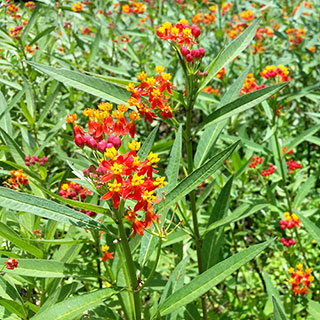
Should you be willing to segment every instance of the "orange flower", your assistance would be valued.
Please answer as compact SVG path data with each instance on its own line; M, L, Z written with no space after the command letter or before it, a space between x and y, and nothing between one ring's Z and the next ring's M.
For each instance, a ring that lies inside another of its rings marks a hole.
M311 274L312 273L312 269L310 268L306 268L305 273L303 270L303 266L300 262L298 265L297 263L297 269L296 271L293 267L289 269L289 273L291 274L291 278L289 282L290 282L292 291L294 294L298 296L299 294L304 295L308 293L308 289L314 278Z
M104 256L101 259L105 262L109 259L111 260L115 258L113 256L114 252L108 252L109 248L110 249L108 245L104 245L106 246L102 246L102 252L104 252Z

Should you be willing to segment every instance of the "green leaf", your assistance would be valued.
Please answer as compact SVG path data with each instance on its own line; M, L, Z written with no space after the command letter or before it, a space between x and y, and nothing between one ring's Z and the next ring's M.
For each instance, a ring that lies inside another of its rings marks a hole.
M147 157L150 152L152 147L155 140L158 129L159 126L156 126L148 136L146 140L145 140L137 154L142 162L143 161L147 158Z
M274 310L274 312L276 319L277 319L276 313L284 316L283 320L284 319L286 319L285 312L284 308L281 301L280 296L275 286L274 286L270 277L264 270L263 273L263 277L266 285L267 291L269 297L272 301ZM283 318L278 318L278 319L282 319Z
M101 28L99 28L97 32L96 36L92 44L91 51L89 57L89 61L90 65L94 61L96 56L99 49L99 45L101 38Z
M297 146L301 143L305 141L306 139L310 137L318 131L320 130L320 125L315 125L312 127L300 134L288 143L286 144L287 148L288 151Z
M110 296L116 292L110 288L105 288L92 292L84 294L80 296L72 297L64 301L58 303L48 308L44 311L38 314L31 318L33 320L68 320L76 318L80 319L84 311L89 310L101 304L104 299Z
M213 146L217 140L225 124L225 122L220 122L222 123L212 125L207 127L202 134L199 141L194 158L194 164L195 168L197 168L203 164L203 163L206 159Z
M221 100L220 103L221 106L225 105L234 100L238 98L239 95L248 74L251 67L252 66L248 66L243 72L232 84L228 90L224 95Z
M220 246L223 235L223 229L219 230L212 230L206 234L203 240L203 245L202 250L204 271L208 269L215 264L219 257L220 250ZM231 189L233 181L233 176L231 176L222 189L212 211L207 225L209 226L216 221L220 220L226 216L229 206L229 202Z
M319 171L311 176L300 186L296 195L294 199L293 206L294 208L298 208L303 201L311 190L316 182L319 175Z
M0 92L0 127L3 128L4 132L5 132L10 136L12 136L12 127L10 114L5 111L8 109L8 106L2 92ZM3 115L5 117L2 119Z
M177 133L176 138L172 147L171 150L169 158L168 165L166 170L166 174L168 183L163 189L163 192L167 193L173 189L176 185L177 184L180 167L180 160L182 152L182 126L180 126Z
M24 319L28 319L27 318L26 312L22 305L15 301L2 298L0 298L0 304L6 308L9 311L15 314Z
M166 195L165 202L167 208L168 208L197 187L201 183L211 175L222 166L225 160L230 156L237 146L239 142L237 142L227 148L223 151L213 157L209 160L203 165L199 168L195 170L188 176L184 179L171 191ZM163 206L162 201L154 206L155 211L159 211Z
M310 219L306 217L301 214L297 213L298 216L302 223L302 224L306 229L313 240L315 240L320 246L320 228L315 225Z
M308 306L308 310L311 315L312 316L314 320L316 320L320 319L320 304L318 302L311 300L309 300Z
M18 236L10 227L0 222L0 236L8 240L14 244L22 249L38 258L42 258L43 256L43 252L39 249L33 245L29 244Z
M275 320L285 320L287 319L285 313L284 314L283 310L279 304L279 302L273 295L272 297L272 301L274 312Z
M15 283L11 283L1 275L0 278L0 286L2 289L10 299L14 300L19 303L22 304L24 303L17 289L14 284Z
M249 109L257 105L274 94L288 84L284 83L281 83L276 85L275 85L258 90L241 96L237 99L223 106L216 110L207 117L199 126L198 130L199 130L211 124L216 123L223 120L228 118L234 115Z
M27 26L24 27L23 30L21 38L21 41L23 45L23 49L26 41L26 39L30 30L33 28L34 24L35 24L40 12L40 6L36 6L36 7L33 11L31 17L28 22Z
M243 219L248 216L264 208L270 204L266 203L259 203L255 204L254 202L251 204L245 204L239 207L233 212L227 216L213 223L209 226L207 228L204 233L205 234L214 229L223 225L238 221L238 220Z
M0 131L1 137L4 143L9 147L10 151L11 154L14 160L19 164L23 165L25 164L24 155L24 154L16 142L1 128L0 127Z
M28 194L11 190L0 186L0 205L5 208L17 211L28 212L34 214L38 216L43 217L54 220L59 222L71 224L79 227L93 229L105 230L105 226L97 221L80 212L74 210L62 205L52 201Z
M97 274L95 270L90 265L78 264L70 264L52 260L30 259L18 259L19 266L13 270L4 269L3 271L9 274L14 274L24 276L40 278L53 278L76 277L92 277L96 278ZM3 265L8 259L0 258L0 264Z
M260 23L260 19L257 19L238 37L229 44L212 62L207 69L208 75L201 84L198 92L201 92L202 90L227 63L231 61L237 56L246 48L253 38Z
M51 33L55 28L55 26L50 26L52 27L48 27L36 35L34 38L29 44L31 47L34 44L43 37L46 36L46 35Z
M158 312L162 317L193 301L221 282L235 271L258 255L262 251L270 245L273 240L268 241L252 246L236 254L212 267L208 270L196 277L187 284L175 292L168 298L164 302L159 305Z
M39 71L44 73L59 81L68 86L70 86L85 92L117 104L126 103L130 96L130 93L126 89L106 81L93 77L88 76L77 72L66 69L58 69L53 67L47 66L32 62L28 61L26 62Z

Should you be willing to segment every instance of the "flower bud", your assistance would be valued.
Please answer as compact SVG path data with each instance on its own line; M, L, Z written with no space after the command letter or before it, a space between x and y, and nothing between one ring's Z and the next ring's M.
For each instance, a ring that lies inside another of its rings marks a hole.
M98 170L97 168L97 173L100 174L106 174L107 170L104 166L99 165Z
M91 139L88 141L87 146L92 149L95 150L97 149L97 143L96 141L92 136Z
M188 55L190 52L186 47L182 46L180 50L181 50L181 54L184 56Z
M25 156L25 161L28 162L29 162L31 158L29 157L31 156Z
M97 144L97 148L99 152L104 153L107 147L107 143L108 145L107 141L103 140L102 140Z
M121 144L121 139L119 137L112 135L111 134L108 138L108 143L112 143L115 148L118 149L120 148Z
M192 62L193 60L193 58L191 54L188 54L186 57L187 62Z
M205 55L205 51L204 48L200 48L198 49L199 55L199 57L203 57Z
M192 33L195 38L199 37L199 36L201 32L200 28L196 25L192 25L191 29L192 31Z
M82 135L78 134L74 137L74 141L76 145L82 148L83 146L84 148L85 143L85 139Z

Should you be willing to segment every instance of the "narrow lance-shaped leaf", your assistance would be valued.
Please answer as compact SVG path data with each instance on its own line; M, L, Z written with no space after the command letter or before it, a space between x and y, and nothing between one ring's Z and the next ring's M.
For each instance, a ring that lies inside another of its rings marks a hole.
M276 317L276 313L284 316L284 319L286 319L285 312L284 308L281 301L280 296L269 275L264 271L263 272L263 278L265 282L267 291L269 297L272 301L273 305L275 317ZM273 301L274 299L275 301L274 303Z
M75 225L79 227L93 229L105 230L104 225L82 213L74 210L62 205L52 201L28 194L11 190L0 186L0 206L11 210L27 212L34 214L38 216L43 217L54 220L59 222L71 224Z
M307 130L300 134L296 137L290 142L287 145L287 149L288 151L297 146L304 141L309 137L310 137L318 131L320 130L320 125L317 125L313 126Z
M145 160L150 152L152 147L155 140L158 129L158 126L156 126L148 136L146 140L145 140L137 154L139 157L141 161Z
M53 305L49 307L44 311L36 315L31 318L33 320L61 320L80 319L84 311L89 310L101 304L104 299L110 296L116 292L110 288L105 288L97 291L84 294L80 296L72 297L66 300Z
M297 193L294 199L293 207L296 208L298 208L307 195L312 189L320 173L319 170L318 172L309 177L298 189Z
M219 263L203 273L194 278L193 280L175 292L168 298L164 302L159 305L158 312L162 317L193 301L205 293L213 287L218 284L235 271L258 255L262 251L270 245L273 240L270 240L257 245L254 245L246 249Z
M273 295L272 297L272 301L274 312L275 320L285 320L287 319L285 314L283 310L279 304L279 302Z
M279 84L264 88L242 96L235 100L223 106L216 110L207 117L200 125L198 130L199 130L211 124L216 123L223 120L228 118L234 115L249 109L257 105L274 94L288 84L284 83Z
M201 183L221 167L224 162L232 153L238 145L239 141L238 141L227 148L223 151L213 157L209 160L202 166L194 171L177 185L175 189L168 193L165 198L165 204L167 208L168 208L197 187ZM155 211L160 210L163 206L162 201L154 206Z
M312 239L315 240L320 246L320 228L315 225L310 219L306 217L301 214L297 214L302 223L302 224L307 230Z
M171 150L169 158L168 165L166 170L166 174L168 182L168 185L165 186L163 190L166 193L172 190L176 186L178 178L180 166L180 161L182 150L182 126L180 126L178 130L177 135Z
M255 20L243 33L229 44L215 59L209 66L207 69L208 75L202 83L200 87L198 92L201 92L202 90L214 77L227 63L231 61L237 56L246 48L253 38L260 22L260 19Z
M95 270L90 266L82 264L70 264L52 260L32 259L19 259L19 266L13 270L4 269L4 272L11 274L41 278L62 278L71 276L74 277L96 277L98 276ZM0 264L2 265L8 260L0 257Z
M33 245L32 245L20 238L18 234L15 232L8 226L0 222L0 236L8 240L25 251L35 256L35 257L42 258L43 256L43 252L39 249Z
M66 85L70 86L93 95L109 101L115 103L119 104L126 103L130 96L130 93L126 89L106 81L93 77L88 76L77 72L66 69L58 69L53 67L47 66L32 62L28 61L27 63L29 64L39 71L44 73L61 82Z
M223 229L221 228L218 230L212 230L207 233L203 241L203 245L202 250L204 265L204 270L207 270L217 262L220 251L220 245L222 241L223 233ZM233 176L231 176L222 189L217 200L209 218L208 225L209 227L212 223L221 219L226 215L229 205L230 194L233 180Z
M308 306L308 310L311 315L312 316L314 320L316 320L320 319L320 306L319 302L313 301L314 300L309 300Z

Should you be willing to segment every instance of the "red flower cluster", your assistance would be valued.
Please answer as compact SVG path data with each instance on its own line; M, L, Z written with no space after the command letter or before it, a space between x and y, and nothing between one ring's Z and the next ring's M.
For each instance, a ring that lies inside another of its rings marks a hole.
M60 188L59 195L62 197L66 199L70 199L76 201L83 201L86 199L87 195L92 195L91 191L75 182L66 181L68 182L66 183L61 185L61 190ZM91 217L95 217L97 213L87 210L83 209L85 210L78 210L81 212Z
M217 78L221 80L223 79L225 74L226 74L226 70L224 66L217 74L216 77Z
M291 268L290 267L289 272L291 275L290 283L292 287L292 291L297 297L299 294L304 295L308 293L308 289L314 278L311 274L312 273L312 269L310 268L306 268L305 273L303 270L303 266L300 262L297 266L297 270L293 269L295 268Z
M261 158L258 156L254 157L253 156L250 164L249 163L249 168L253 168L255 169L258 164L262 164L263 160L263 158Z
M32 1L29 1L25 3L25 7L29 8L31 11L35 9L36 8L36 4Z
M22 34L21 31L23 28L23 26L18 26L14 27L10 27L9 29L10 35L14 38L20 38Z
M292 159L290 159L290 160L285 163L288 165L288 168L289 166L288 171L289 173L293 173L296 169L301 169L302 167L303 166Z
M282 148L282 153L285 154L289 155L293 153L294 151L295 150L291 149L288 151L287 152L287 147L286 146Z
M41 158L36 157L38 156L32 155L32 158L29 157L31 156L25 156L25 162L26 166L30 166L30 161L31 159L31 164L33 164L33 165L37 162L39 162L40 167L41 166L45 164L47 161L48 163L48 158L45 156Z
M23 173L23 169L18 169L17 171L13 170L10 171L10 173L12 177L7 180L8 181L3 182L4 185L12 189L21 189L25 187L25 186L29 184L29 182L25 173Z
M7 261L6 262L6 268L10 270L13 270L18 267L18 261L16 259L12 258L9 257Z
M291 229L295 227L295 226L299 227L301 226L301 222L297 215L294 213L293 212L291 216L289 212L284 212L285 220L280 220L280 228L283 230L287 229L285 228Z
M265 87L265 85L263 84L259 86L256 83L253 73L249 73L247 76L245 81L243 87L240 92L240 95L247 93L253 92L255 90L259 90Z
M115 210L119 207L120 199L126 199L136 201L134 208L129 210L125 218L133 223L134 237L137 232L143 236L143 227L150 228L152 221L157 222L158 217L153 211L153 203L159 202L155 194L156 188L163 188L167 183L164 176L153 179L153 173L156 173L157 163L160 160L158 154L150 153L145 161L140 161L136 153L140 148L140 143L133 140L129 145L130 151L120 156L115 148L111 148L106 151L105 156L108 159L101 162L101 166L105 168L106 174L101 178L101 182L108 185L108 191L102 196L101 200L107 200L111 199ZM145 212L145 219L142 223L135 215L141 210Z
M279 77L278 78L280 79L280 82L285 82L291 80L291 79L289 76L289 69L286 67L282 65L279 65L276 69L276 66L272 65L264 68L264 69L261 73L260 71L260 75L266 79Z
M250 21L254 19L254 14L252 10L246 10L248 11L244 11L240 13L239 14L240 18L247 21Z
M130 106L135 106L141 116L146 121L152 123L153 119L156 115L156 113L151 111L152 110L159 109L162 116L164 120L173 117L172 110L168 102L168 98L165 94L166 92L171 95L173 94L172 91L173 86L171 81L171 74L167 73L164 73L164 68L161 66L157 66L155 71L159 74L155 77L150 77L148 78L146 73L142 72L138 74L138 78L140 82L137 87L132 82L126 87L129 92L131 92L131 96L128 101ZM144 100L147 99L151 107L148 107ZM138 121L139 118L138 113L136 118L130 118ZM134 128L135 131L135 125Z
M284 246L289 247L292 245L295 245L296 243L297 242L293 239L289 238L285 239L286 238L281 238L281 241Z
M186 62L193 64L194 63L198 60L203 59L201 58L205 55L205 51L203 48L195 49L190 50L183 46L182 46L180 51Z
M290 49L294 49L294 48L299 46L302 42L305 36L306 32L306 30L302 28L298 29L294 28L290 28L286 30L286 34L288 35L290 43L291 43Z
M269 169L263 170L262 169L261 175L263 176L267 176L271 175L275 172L275 168L273 164L270 164L268 168Z
M163 41L167 40L171 40L172 42L177 43L181 48L185 44L188 48L192 44L197 45L194 39L198 38L201 32L200 28L196 25L189 25L187 20L183 19L175 25L169 22L164 23L162 26L157 29L157 34Z

